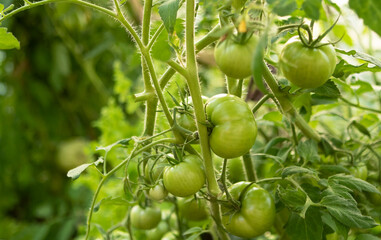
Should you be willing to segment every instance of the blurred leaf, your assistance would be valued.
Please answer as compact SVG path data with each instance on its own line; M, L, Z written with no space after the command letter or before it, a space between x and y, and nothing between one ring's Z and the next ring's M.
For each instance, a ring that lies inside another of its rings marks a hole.
M307 16L313 20L318 20L320 16L320 10L322 7L322 5L321 0L305 0L302 5L302 8L305 12Z
M133 205L134 203L128 201L124 198L120 197L114 197L110 196L105 198L104 198L99 201L95 206L94 208L94 212L97 212L100 208L101 205L119 205L124 206Z
M328 212L335 218L343 224L350 227L363 228L369 228L373 227L377 225L371 217L362 215L360 211L357 207L352 201L348 201L345 199L337 195L329 195L324 197L320 203L327 208Z
M4 9L4 5L2 4L0 4L0 14Z
M317 88L310 90L311 92L315 93L315 95L324 97L333 98L337 98L341 96L341 95L340 91L336 85L332 80L328 80L325 84Z
M357 236L356 236L355 240L379 240L380 238L370 234L361 234Z
M267 2L270 6L272 8L272 12L280 16L282 16L291 15L297 8L298 7L296 1L294 0L267 0Z
M266 145L264 149L264 153L268 153L271 148L276 145L285 141L289 141L289 139L287 138L281 137L277 137L272 139L266 144Z
M305 168L297 166L292 166L284 168L282 174L282 178L284 178L290 175L292 175L302 173L309 173L313 174L314 172L312 170Z
M351 121L349 125L348 126L348 127L353 126L359 131L363 134L369 137L370 139L371 137L371 135L367 128L360 123L355 120L354 120L352 121Z
M262 91L263 93L267 93L268 92L265 86L262 78L263 74L264 68L267 68L263 60L264 59L265 49L267 46L268 37L267 34L267 29L262 35L259 40L253 56L253 65L252 67L254 80L258 89Z
M336 51L342 54L343 54L354 57L355 58L365 61L369 63L371 63L381 68L381 60L377 58L372 56L365 53L359 52L355 50L349 50L349 51L341 49L336 48ZM381 14L381 10L380 8L380 12Z
M6 50L7 49L14 49L12 48L20 49L20 42L14 37L12 33L8 33L7 30L7 28L0 27L0 49Z
M320 165L319 168L319 172L326 175L331 175L341 173L345 173L350 174L350 171L346 168L340 165Z
M167 31L170 35L172 35L176 21L177 16L177 12L179 8L179 6L180 0L171 0L167 1L164 1L159 7L159 14L162 20Z
M90 166L95 165L96 167L99 163L103 163L103 159L101 158L98 159L98 160L92 163L84 164L81 165L75 168L68 171L67 176L68 177L73 178L71 179L75 180L80 177L80 174L84 171Z
M283 115L278 111L272 111L274 112L269 112L264 115L263 118L265 120L277 123L280 123L282 121Z
M380 36L381 36L381 25L379 24L381 21L381 1L377 0L349 0L349 7L356 12L356 13L359 17L363 19L365 25L366 25Z
M300 217L298 214L292 213L286 227L286 230L292 240L321 240L323 231L323 225L320 212L318 208L315 207L311 207L307 210L305 218Z
M320 159L319 155L318 154L318 148L317 144L314 140L310 139L303 142L299 142L297 149L298 154L306 161L314 162L318 162Z

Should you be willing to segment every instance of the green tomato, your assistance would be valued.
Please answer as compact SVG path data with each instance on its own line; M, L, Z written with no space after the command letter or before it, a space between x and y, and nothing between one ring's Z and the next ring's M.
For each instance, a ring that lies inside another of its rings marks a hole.
M180 199L178 203L179 205L179 210L182 217L190 221L199 221L206 220L209 216L205 201L204 199L196 199L192 197L193 198L185 199Z
M279 65L281 70L286 78L295 85L302 88L316 88L322 85L330 78L334 71L336 64L336 54L332 45L326 45L315 48L311 48L304 46L302 42L296 38L291 38L284 46L279 58Z
M372 203L376 206L381 206L381 194L379 193L375 193L371 192L370 194L369 192L369 198ZM377 187L380 192L381 192L381 186L379 186Z
M349 169L353 175L355 177L361 179L365 181L367 178L368 174L368 170L365 164L358 164L360 165L350 167Z
M169 230L168 224L166 222L162 221L161 221L155 229L152 229L148 231L146 231L146 239L149 240L158 240L162 239L162 238Z
M254 144L257 134L257 126L253 114L245 101L240 98L233 95L225 94L221 94L211 97L206 105L206 111L208 119L214 126L209 139L211 148L215 154L223 158L235 158L241 156L249 151Z
M192 195L199 191L205 183L205 176L201 160L195 155L188 155L184 157L183 161L176 165L166 168L164 173L163 180L165 188L172 194L179 197L184 197Z
M159 201L160 201L166 198L168 194L168 192L160 183L149 190L149 197L154 200Z
M165 167L166 166L162 164L167 162L166 161L163 157L163 159L159 159L155 164L153 167L154 162L153 161L149 161L146 166L145 169L145 174L144 176L147 182L153 184L159 180L162 179Z
M252 74L252 65L254 52L258 42L258 39L254 34L248 41L242 44L236 42L231 39L226 39L218 43L214 51L215 60L217 65L223 73L229 77L238 79L242 79L248 77Z
M239 237L246 238L253 238L261 235L265 232L271 229L274 223L276 214L274 201L270 194L266 190L255 184L251 184L250 182L239 182L232 185L229 189L232 198L240 202L240 209L232 213L232 209L222 207L222 221L224 226L228 232Z
M154 228L158 225L161 220L161 213L160 209L157 209L150 207L143 208L138 205L135 205L131 210L130 216L131 220L131 224L134 228L146 230Z
M60 168L64 171L68 171L85 163L87 163L91 161L91 159L90 155L86 153L86 149L89 145L89 143L83 139L79 138L73 138L61 143L58 147L57 156L57 163Z
M183 128L184 128L192 132L197 131L196 123L194 118L191 114L187 113L180 113L176 114L176 120L177 124Z
M165 234L162 238L162 240L175 240L179 239L177 237L178 234L177 231L171 231L173 232L169 232Z

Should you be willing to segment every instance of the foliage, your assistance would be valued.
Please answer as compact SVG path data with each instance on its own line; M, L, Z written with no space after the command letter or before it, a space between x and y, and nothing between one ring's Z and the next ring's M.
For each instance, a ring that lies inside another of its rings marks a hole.
M203 1L186 0L154 1L112 1L105 3L76 0L7 1L0 4L0 73L0 146L1 162L0 203L0 238L11 239L162 239L236 239L235 235L249 237L264 234L254 239L376 239L380 237L381 207L379 203L381 176L380 74L380 51L368 45L380 40L380 3L376 0L349 0L348 5L337 4L329 0ZM286 60L279 56L287 41L294 37L300 40L299 44L307 53L324 48L331 48L329 74L318 79L317 61L324 57L305 58L296 65L292 58L298 57L300 50L288 55ZM212 97L225 91L246 109L238 114L239 106L231 103L215 104L210 112L210 102L204 102L202 96ZM210 150L217 139L219 149L231 152L245 145L238 158L222 160ZM299 67L308 79L288 79L296 70L286 73L283 66ZM364 21L364 34L348 22L354 13ZM270 202L269 212L258 217L256 206ZM255 129L251 135L242 121L254 118ZM213 141L211 135L223 125L230 128ZM241 47L253 40L254 44L246 51ZM222 48L231 41L239 48ZM370 42L363 43L361 38L367 33ZM237 215L246 221L233 224ZM188 179L190 171L195 171L196 179ZM237 74L239 67L244 67L246 74ZM257 231L258 221L266 224ZM336 66L331 62L336 51ZM343 41L336 41L346 31ZM214 54L213 47L224 54ZM295 84L300 81L310 81L305 84ZM184 166L172 176L166 176ZM249 200L256 204L243 204ZM254 141L244 141L246 136Z

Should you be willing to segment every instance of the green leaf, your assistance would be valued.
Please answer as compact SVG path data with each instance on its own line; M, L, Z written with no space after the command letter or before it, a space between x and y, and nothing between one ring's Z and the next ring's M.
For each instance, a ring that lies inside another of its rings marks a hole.
M381 36L381 25L379 24L381 21L381 1L377 0L349 0L349 7L356 12L356 13L359 17L363 19L365 25L366 25L380 36Z
M6 28L1 27L0 30L0 49L4 50L9 49L14 49L12 48L20 49L20 42L14 37L12 33L8 33Z
M160 34L155 43L153 44L151 52L153 58L160 60L164 62L168 61L171 57L172 55L173 49L170 45L168 41L168 34L166 30L164 29Z
M380 240L380 238L370 234L361 234L357 236L355 240Z
M172 35L176 23L177 13L179 6L180 0L171 0L167 1L164 1L159 7L159 14L163 22L165 27L170 35Z
M334 218L327 212L325 211L321 211L321 215L323 223L324 223L330 227L333 231L339 234L344 236L344 239L347 239L349 228L346 226L345 226L338 221Z
M345 201L350 201L354 204L356 204L356 202L352 195L349 193L353 192L351 189L338 183L339 182L331 180L327 182L329 187L323 192L324 197L325 196L332 195L337 195L345 199L347 200Z
M4 8L4 5L2 4L0 4L0 13L3 12Z
M326 175L331 175L341 173L345 173L350 174L350 171L346 168L340 165L320 165L319 168L319 172Z
M354 203L336 195L330 195L323 197L323 198L320 204L326 207L329 213L340 222L345 225L349 227L364 228L369 228L373 227L377 225L371 217L362 215L360 211Z
M291 215L288 224L287 222L286 230L292 240L322 240L323 226L321 215L319 209L315 207L310 207L307 211L304 219L297 214L293 213Z
M347 51L342 49L336 48L335 50L340 53L343 54L354 57L355 58L365 61L369 63L371 63L381 68L381 60L377 58L372 56L365 53L359 52L355 50L351 50Z
M320 16L320 10L322 6L321 0L305 0L302 5L302 8L305 12L307 16L313 20L318 20Z
M114 197L110 196L105 198L104 198L99 201L95 206L94 208L94 212L97 212L100 208L101 205L117 205L124 206L133 205L134 203L128 201L124 198L120 197Z
M289 141L289 139L287 138L281 137L277 137L272 139L266 144L266 145L264 149L264 153L268 153L271 148L276 145L285 141Z
M262 35L259 40L253 56L253 68L252 66L253 72L253 77L257 87L260 90L264 93L268 92L265 86L262 78L263 74L264 68L267 68L263 60L264 59L265 49L267 45L268 38L267 29Z
M348 127L353 126L359 131L363 134L369 137L370 139L371 137L371 135L367 128L360 123L355 120L354 120L352 121L351 121L349 125L348 126Z
M341 175L335 175L330 177L329 180L332 181L336 181L341 184L351 189L355 189L359 191L364 191L376 193L380 193L378 189L373 185L365 181L355 177L351 175L343 175L339 174Z
M73 178L71 179L75 180L80 177L80 174L84 171L90 166L95 165L96 167L99 163L103 163L103 159L101 158L98 159L98 160L92 163L84 164L81 165L75 168L68 171L67 176L68 177Z
M344 60L342 59L336 66L333 75L334 77L343 79L345 80L348 76L356 73L369 72L380 72L381 70L381 68L377 66L371 67L370 67L368 63L366 63L359 65L352 65L348 63Z
M204 230L200 227L193 227L189 229L182 234L187 235L195 233L200 233Z
M318 154L318 148L317 144L314 140L310 139L303 142L300 142L297 147L297 151L300 156L307 161L313 162L317 162L321 159L320 158Z
M278 193L281 200L287 207L293 209L293 211L300 212L303 210L306 202L306 195L301 190L297 189L289 188L285 189L279 185L278 189L277 193Z
M312 170L305 168L297 166L292 166L284 168L282 174L281 174L283 179L284 178L290 175L302 173L307 173L314 174L314 172Z
M335 83L331 80L329 80L323 85L317 88L310 90L312 92L316 95L319 96L331 98L337 98L341 96L341 95L340 91Z
M270 121L276 123L280 123L282 121L283 115L278 111L274 111L266 113L263 117L264 120Z
M297 4L295 0L267 0L268 3L272 9L272 12L280 16L284 16L289 15L294 12L297 8Z

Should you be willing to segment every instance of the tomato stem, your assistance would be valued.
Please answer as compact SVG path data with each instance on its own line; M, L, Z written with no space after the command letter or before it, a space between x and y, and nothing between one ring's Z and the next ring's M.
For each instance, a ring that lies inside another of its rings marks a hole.
M257 181L257 178L255 170L253 164L251 156L250 151L248 152L242 156L242 160L245 168L246 176L248 181Z

